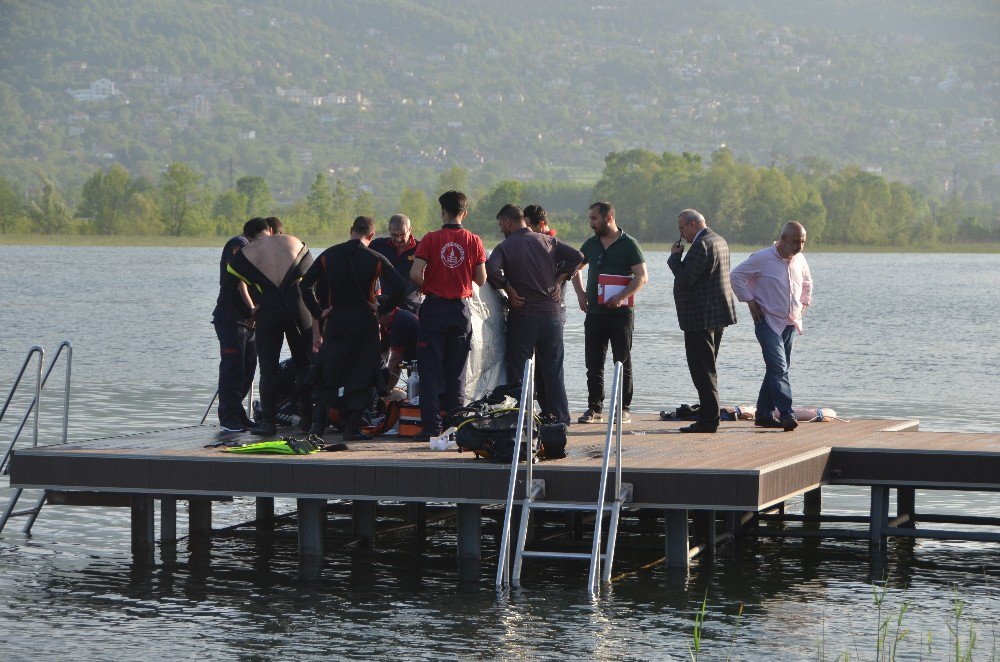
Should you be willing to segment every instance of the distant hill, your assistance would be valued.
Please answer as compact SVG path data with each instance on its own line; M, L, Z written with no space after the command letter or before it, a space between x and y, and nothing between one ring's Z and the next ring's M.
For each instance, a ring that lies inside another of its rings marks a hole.
M941 197L953 186L968 201L996 204L1000 193L1000 142L995 114L1000 98L1000 14L996 2L909 0L781 0L678 2L640 0L591 5L573 0L490 2L483 0L213 1L93 0L70 3L36 0L0 3L0 176L29 185L34 172L44 172L71 197L96 168L120 163L134 175L156 176L170 162L185 162L220 187L245 174L266 176L278 200L301 196L319 171L364 187L380 199L396 199L403 187L432 187L436 172L456 164L470 171L474 183L487 186L503 178L595 181L608 153L632 148L710 155L724 143L737 158L764 165L824 161L835 167L851 164L912 184L929 196Z

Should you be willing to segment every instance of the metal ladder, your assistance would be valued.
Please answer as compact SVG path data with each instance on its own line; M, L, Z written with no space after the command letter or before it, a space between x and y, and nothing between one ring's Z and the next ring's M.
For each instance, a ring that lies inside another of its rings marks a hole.
M508 586L519 587L523 558L552 558L590 560L587 584L588 595L597 595L602 584L610 581L621 506L632 499L632 485L622 483L621 436L621 422L622 402L621 388L623 367L620 362L615 363L611 402L611 413L606 436L598 494L596 503L572 502L547 502L538 500L545 496L545 481L533 478L531 452L525 465L525 490L512 571L510 567L510 532L521 443L526 429L530 444L534 407L533 401L534 383L533 359L529 359L525 365L519 415L501 541L496 583L498 590ZM525 550L529 517L531 510L544 510L570 512L593 512L595 516L593 539L591 553ZM608 503L606 494L613 439L615 443L615 469L614 500ZM610 515L606 549L601 553L603 517L606 512Z
M45 350L37 345L30 348L0 413L0 422L3 419L33 357L37 357L37 365L34 395L21 419L19 424L0 461L0 474L7 475L9 468L9 462L11 454L29 417L34 413L32 447L38 447L38 432L42 390L64 349L66 350L66 366L64 392L63 429L60 443L67 444L71 369L73 348L69 341L64 340L59 345L43 375L42 370L45 360ZM47 491L43 492L33 507L18 511L13 511L23 492L23 488L15 488L6 508L0 518L0 532L2 532L8 520L16 516L29 516L22 530L29 533L47 497Z

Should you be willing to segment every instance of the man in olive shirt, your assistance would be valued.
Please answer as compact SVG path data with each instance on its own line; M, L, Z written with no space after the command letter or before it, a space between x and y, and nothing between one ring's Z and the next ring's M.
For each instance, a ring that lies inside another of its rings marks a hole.
M630 355L634 325L634 313L627 300L642 288L648 280L643 254L637 242L616 225L614 206L607 202L595 202L589 208L588 219L595 236L587 240L580 249L588 266L587 287L583 287L582 272L577 272L573 280L581 310L585 312L585 359L588 389L588 410L578 419L578 423L597 423L603 421L604 381L604 365L609 342L614 361L623 363L622 400L622 423L631 422L629 411L633 392L631 359ZM598 278L600 274L631 276L631 280L623 291L610 297L602 304L598 302Z

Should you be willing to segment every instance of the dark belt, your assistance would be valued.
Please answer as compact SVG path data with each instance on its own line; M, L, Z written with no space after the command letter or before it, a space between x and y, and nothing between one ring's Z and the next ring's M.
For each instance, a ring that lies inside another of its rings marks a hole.
M426 300L434 299L438 300L447 301L465 301L470 299L473 297L451 298L446 298L434 294L428 293L424 295Z

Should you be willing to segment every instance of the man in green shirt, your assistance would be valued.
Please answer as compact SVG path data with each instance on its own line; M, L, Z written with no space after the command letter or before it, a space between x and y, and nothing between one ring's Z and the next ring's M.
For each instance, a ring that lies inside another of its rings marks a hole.
M616 225L614 206L607 202L595 202L589 208L588 219L595 236L587 240L580 249L584 256L584 264L588 266L587 284L585 289L581 270L574 276L573 281L581 310L585 312L585 359L588 389L588 410L578 419L578 423L598 423L603 421L604 381L604 365L609 343L614 361L623 363L622 404L622 423L631 422L629 411L633 392L631 359L630 355L634 325L634 313L628 302L629 298L641 289L648 280L643 254L637 242ZM598 278L602 274L632 277L622 291L599 303L598 292Z

